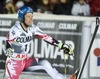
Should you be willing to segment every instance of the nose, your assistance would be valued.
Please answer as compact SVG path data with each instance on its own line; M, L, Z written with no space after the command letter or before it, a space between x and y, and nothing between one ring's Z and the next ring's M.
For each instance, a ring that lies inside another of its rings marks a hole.
M30 20L33 20L33 17L30 17Z

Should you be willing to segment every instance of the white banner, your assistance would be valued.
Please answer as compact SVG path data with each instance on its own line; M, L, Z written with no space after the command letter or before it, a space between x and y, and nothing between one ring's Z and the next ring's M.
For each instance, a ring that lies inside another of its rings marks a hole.
M97 34L92 47L90 54L90 77L100 77L100 26L97 33ZM93 35L96 25L96 23L94 21L92 24L91 32Z

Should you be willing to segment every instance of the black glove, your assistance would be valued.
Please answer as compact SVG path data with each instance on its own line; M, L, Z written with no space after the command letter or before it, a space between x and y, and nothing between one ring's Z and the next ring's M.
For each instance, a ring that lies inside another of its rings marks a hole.
M59 48L64 50L64 53L69 55L73 55L73 50L71 44L65 44L59 43L58 46Z

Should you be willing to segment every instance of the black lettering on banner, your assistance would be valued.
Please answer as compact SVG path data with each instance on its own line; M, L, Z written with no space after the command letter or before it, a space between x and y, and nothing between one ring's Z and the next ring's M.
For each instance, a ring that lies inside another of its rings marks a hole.
M29 42L32 40L32 36L29 36L25 37L18 37L16 38L16 42L24 43Z

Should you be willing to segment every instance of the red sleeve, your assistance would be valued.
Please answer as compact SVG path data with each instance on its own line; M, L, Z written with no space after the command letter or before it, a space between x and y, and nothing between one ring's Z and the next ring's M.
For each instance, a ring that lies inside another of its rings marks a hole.
M42 30L41 31L38 27L35 33L35 37L36 35L37 37L42 39L48 43L52 45L58 46L58 44L59 42L52 37L47 34L45 34Z

